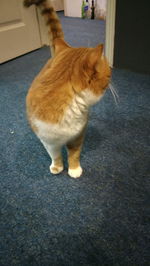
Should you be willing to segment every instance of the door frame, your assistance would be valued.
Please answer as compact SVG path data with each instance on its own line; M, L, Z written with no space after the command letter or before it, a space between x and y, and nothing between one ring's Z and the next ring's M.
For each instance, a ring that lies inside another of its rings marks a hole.
M105 54L108 60L110 66L113 67L114 57L114 49L115 31L115 26L116 8L116 1L118 0L107 0L106 15L106 25L105 44ZM48 29L45 25L45 22L38 9L38 18L42 45L49 45L50 43L50 36L48 36ZM51 51L51 52L53 56L53 51Z
M115 27L116 9L116 0L107 0L106 17L106 27L105 44L105 54L111 67L113 67L114 57L114 50L115 32Z

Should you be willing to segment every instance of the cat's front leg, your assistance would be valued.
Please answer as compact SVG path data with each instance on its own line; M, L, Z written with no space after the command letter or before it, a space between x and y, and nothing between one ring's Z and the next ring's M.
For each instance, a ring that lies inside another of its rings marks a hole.
M64 168L62 160L62 156L60 156L54 159L52 159L52 162L50 166L50 172L53 174L58 174L62 172Z
M50 172L53 174L58 174L63 171L64 167L63 165L63 161L61 151L61 146L53 144L49 144L42 140L40 141L42 142L44 146L51 158L52 162L50 166Z

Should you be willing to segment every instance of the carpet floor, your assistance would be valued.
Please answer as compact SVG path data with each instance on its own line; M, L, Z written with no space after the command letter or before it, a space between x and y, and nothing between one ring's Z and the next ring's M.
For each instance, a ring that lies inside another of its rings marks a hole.
M120 100L117 106L109 90L98 104L92 108L81 159L84 170L83 176L79 179L75 180L68 177L67 172L66 151L63 151L65 159L65 171L57 176L51 175L49 171L50 159L43 147L31 130L26 120L25 109L25 99L29 85L50 56L48 47L43 48L6 63L0 66L0 183L0 266L14 265L23 266L36 265L43 266L52 265L76 266L81 265L87 266L120 265L148 265L148 257L149 253L148 246L148 198L149 188L148 175L150 170L149 165L149 120L150 110L149 106L150 98L150 76L139 74L124 70L113 69L112 81L118 92ZM104 41L104 23L99 21L84 21L77 19L61 18L67 40L73 45L77 46L88 45L94 45ZM99 30L100 26L103 32L99 38Z

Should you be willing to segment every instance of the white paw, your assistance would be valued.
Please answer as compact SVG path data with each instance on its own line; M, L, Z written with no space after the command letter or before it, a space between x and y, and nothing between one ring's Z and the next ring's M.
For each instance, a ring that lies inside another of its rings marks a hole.
M82 174L83 171L81 167L80 166L74 169L70 169L70 167L68 171L69 176L71 176L73 178L79 178Z
M63 169L63 166L60 167L52 165L50 167L50 172L53 174L58 174L63 171L64 167Z

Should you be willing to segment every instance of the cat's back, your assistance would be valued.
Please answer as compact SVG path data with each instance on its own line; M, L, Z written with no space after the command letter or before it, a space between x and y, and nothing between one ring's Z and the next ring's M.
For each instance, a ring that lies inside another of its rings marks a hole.
M62 69L59 65L59 60L58 62L55 59L47 61L49 62L46 65L35 79L32 84L28 92L26 99L27 114L30 121L33 116L46 122L56 123L60 121L63 115L65 110L72 100L73 96L73 92L71 88L71 85L65 74Z

